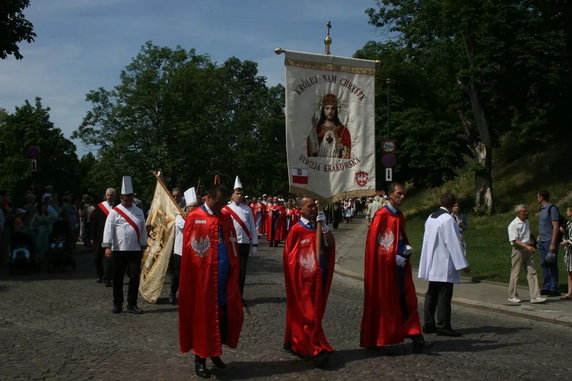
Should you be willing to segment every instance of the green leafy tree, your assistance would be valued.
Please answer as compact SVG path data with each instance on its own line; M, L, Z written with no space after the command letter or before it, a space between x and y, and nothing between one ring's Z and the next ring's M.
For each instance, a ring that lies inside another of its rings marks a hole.
M570 17L570 2L538 2L519 0L498 2L485 0L470 2L458 0L378 0L379 9L367 9L371 25L391 30L410 61L419 63L436 56L449 57L442 64L449 68L447 76L435 75L448 103L437 103L444 110L455 109L464 131L461 135L475 160L475 210L484 213L493 213L492 153L500 138L508 133L538 141L546 141L569 125L570 117L564 110L564 101L570 93L570 34L566 22ZM450 95L452 91L462 93L462 98Z
M75 151L75 145L69 140L65 138L61 130L53 125L49 118L49 109L42 106L40 98L36 98L34 106L26 100L23 106L16 108L14 113L0 110L0 141L3 145L4 155L0 156L0 188L5 189L17 200L28 190L39 192L47 185L53 185L57 192L71 191L78 192L79 176L78 161ZM31 161L28 154L29 147L38 147L37 171L32 171Z
M33 26L31 22L27 20L23 14L23 10L30 5L30 0L2 0L0 7L0 58L4 59L11 54L18 60L24 58L20 53L18 45L22 40L31 43L36 35L33 31Z
M273 183L273 178L284 177L284 173L273 172L266 162L278 159L276 153L268 151L268 139L274 138L272 129L284 99L276 95L276 91L266 87L264 78L258 75L256 63L230 58L220 66L212 62L208 56L195 54L194 50L174 49L156 46L149 42L143 46L141 51L121 73L120 83L111 90L101 88L87 94L87 100L94 105L72 136L99 147L98 161L90 173L101 188L118 183L121 175L132 175L137 189L148 191L153 189L154 178L150 174L151 170L162 169L168 185L192 186L201 181L203 185L210 185L215 175L219 175L225 184L232 184L237 173L245 185L256 186L255 192Z

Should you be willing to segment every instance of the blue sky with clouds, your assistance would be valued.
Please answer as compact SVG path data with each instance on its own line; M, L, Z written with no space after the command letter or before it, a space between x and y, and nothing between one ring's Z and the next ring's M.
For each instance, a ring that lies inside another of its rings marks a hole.
M369 25L365 9L376 6L375 0L289 0L285 1L265 0L33 0L25 12L27 18L33 23L37 38L32 44L22 43L19 48L25 59L18 61L11 57L0 61L0 107L12 112L27 99L32 102L36 96L41 97L44 107L51 107L51 120L68 138L79 125L91 105L85 101L85 94L99 87L109 89L118 84L120 72L140 50L145 41L151 41L156 45L174 48L178 45L187 50L194 48L198 54L209 54L214 61L221 63L232 56L257 62L260 74L266 77L269 86L284 82L283 56L274 55L274 47L323 54L327 22L331 19L332 55L351 56L369 40L382 40L382 32ZM91 149L76 141L79 156Z

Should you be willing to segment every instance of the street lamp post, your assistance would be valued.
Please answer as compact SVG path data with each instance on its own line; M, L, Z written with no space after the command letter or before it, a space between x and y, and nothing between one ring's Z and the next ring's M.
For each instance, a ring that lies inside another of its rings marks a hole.
M386 79L387 89L387 123L388 133L388 137L389 139L390 131L390 125L391 121L390 117L391 117L390 107L391 101L390 92L392 81L391 77Z

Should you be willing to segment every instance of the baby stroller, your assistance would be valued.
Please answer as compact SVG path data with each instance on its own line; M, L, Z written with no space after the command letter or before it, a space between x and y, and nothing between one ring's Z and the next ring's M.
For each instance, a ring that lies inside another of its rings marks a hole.
M71 249L70 248L70 234L67 223L61 219L59 219L53 224L52 231L52 238L50 242L48 253L48 267L55 270L62 271L69 265L74 271L76 268L76 262Z
M11 275L18 273L25 273L33 268L34 261L32 255L33 247L31 234L23 230L16 230L12 236L12 241L9 259L9 271Z

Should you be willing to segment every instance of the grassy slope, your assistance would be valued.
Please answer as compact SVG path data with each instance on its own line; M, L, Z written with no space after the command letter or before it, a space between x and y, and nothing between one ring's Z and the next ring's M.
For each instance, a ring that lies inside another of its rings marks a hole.
M548 189L551 193L551 199L557 203L562 214L567 206L572 206L572 198L567 197L572 190L572 176L567 162L570 156L567 152L572 145L568 142L559 142L559 146L545 153L519 156L516 160L508 160L499 155L494 162L493 182L496 214L490 217L472 215L469 208L473 206L473 177L469 171L462 173L455 179L446 183L441 187L417 191L413 189L403 209L407 217L407 230L412 244L420 253L423 231L423 225L426 218L437 207L440 194L444 192L453 192L461 202L463 213L467 214L470 228L465 232L468 256L472 271L472 276L481 279L508 283L510 272L510 248L507 235L507 227L514 217L512 210L515 205L521 203L528 205L531 212L530 222L533 234L537 235L538 225L536 194L540 189ZM562 291L566 291L566 274L563 268L561 249L559 255L560 287ZM520 284L526 284L525 271L521 271ZM541 285L542 278L538 259L535 259ZM418 254L413 262L415 267L418 262Z

